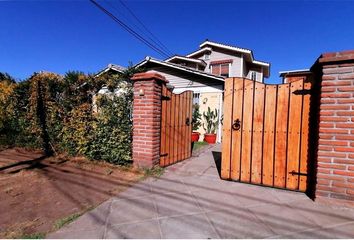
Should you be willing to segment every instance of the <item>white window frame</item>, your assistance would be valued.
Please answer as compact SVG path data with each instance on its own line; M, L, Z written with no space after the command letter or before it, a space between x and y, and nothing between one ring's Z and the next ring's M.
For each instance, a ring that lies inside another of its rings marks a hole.
M255 71L251 71L250 78L251 79L255 81L257 81L257 73Z
M227 77L228 77L232 76L231 75L231 63L227 63L228 65L229 72ZM226 63L222 64L216 64L216 65L220 66L219 69L219 73L215 75L221 76L221 65L226 65ZM213 69L213 65L210 65L210 73L213 74L212 67ZM223 76L224 77L225 77L227 76Z
M198 91L199 92L193 92L193 97L192 101L193 105L197 103L199 106L200 104L200 94L202 94ZM198 95L197 96L197 97L194 96ZM198 100L198 102L195 101Z

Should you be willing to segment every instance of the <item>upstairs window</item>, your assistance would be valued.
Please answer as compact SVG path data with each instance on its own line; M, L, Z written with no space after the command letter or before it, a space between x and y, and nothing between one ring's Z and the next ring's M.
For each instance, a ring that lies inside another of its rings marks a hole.
M206 53L204 56L204 60L209 60L210 58L210 54Z
M211 72L212 74L221 76L225 77L229 77L229 70L230 64L228 63L226 64L221 64L211 65Z
M230 67L233 61L232 59L224 59L226 60L222 60L214 61L210 62L211 73L215 75L217 75L225 77L229 77L230 75Z

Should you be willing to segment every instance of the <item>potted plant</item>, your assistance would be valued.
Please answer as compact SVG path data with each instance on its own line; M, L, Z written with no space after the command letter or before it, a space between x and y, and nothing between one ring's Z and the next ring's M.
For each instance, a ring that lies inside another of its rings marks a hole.
M210 107L209 106L207 111L203 113L203 117L205 121L205 125L203 122L203 127L206 133L205 133L204 137L204 141L210 144L214 144L216 141L216 131L218 127L219 121L218 111L216 108L215 111L211 111Z
M199 140L200 133L196 131L200 128L201 124L201 116L202 116L199 110L200 106L197 103L193 105L192 123L192 131L193 129L192 136L192 142L195 142Z

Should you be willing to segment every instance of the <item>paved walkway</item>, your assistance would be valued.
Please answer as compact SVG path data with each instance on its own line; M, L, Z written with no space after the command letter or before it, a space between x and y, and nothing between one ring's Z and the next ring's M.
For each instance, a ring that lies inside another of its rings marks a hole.
M216 146L198 156L167 168L164 175L160 179L150 178L137 184L84 215L71 224L48 236L50 238L354 238L354 209L337 208L321 205L312 201L305 194L220 180L214 159L220 158L220 146Z

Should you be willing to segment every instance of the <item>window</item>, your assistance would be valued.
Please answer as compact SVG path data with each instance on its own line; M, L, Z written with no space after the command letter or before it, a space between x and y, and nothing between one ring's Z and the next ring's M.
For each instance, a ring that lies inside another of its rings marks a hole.
M199 104L200 93L193 93L193 105L196 104L200 105Z
M257 80L257 75L255 71L251 71L251 79L255 81Z
M211 65L211 73L217 75L219 75L225 77L229 77L229 68L230 64L226 63L228 64L223 64Z
M229 64L221 64L220 67L220 75L225 77L229 77Z
M204 60L209 60L210 58L210 54L206 53L204 56Z

